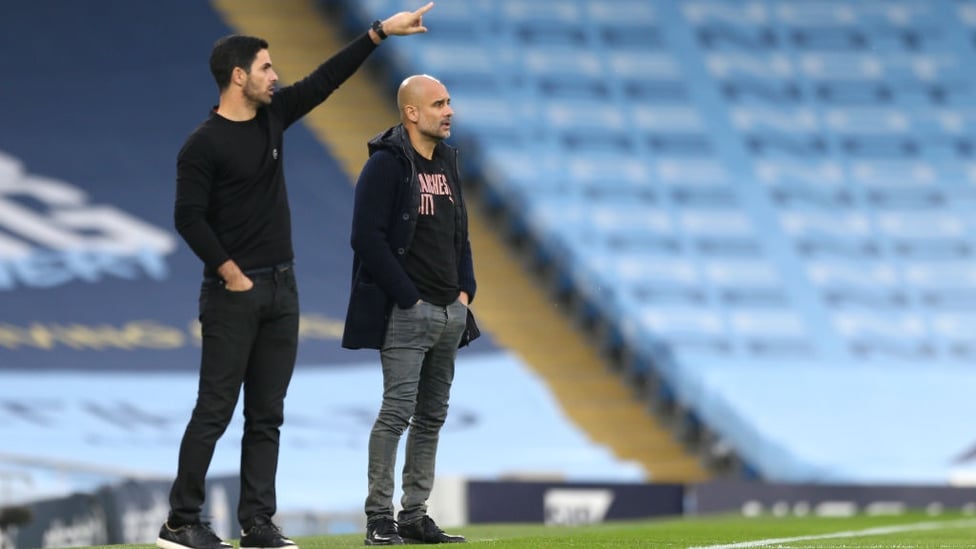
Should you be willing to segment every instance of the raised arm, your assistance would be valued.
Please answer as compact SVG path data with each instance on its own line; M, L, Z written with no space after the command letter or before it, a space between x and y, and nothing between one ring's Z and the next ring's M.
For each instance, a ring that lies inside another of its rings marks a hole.
M372 27L368 32L359 36L323 63L305 78L293 85L284 87L276 93L271 107L281 113L286 128L323 102L343 83L354 74L381 41L380 37ZM427 28L422 24L422 16L434 6L432 2L415 11L411 12L398 12L380 23L385 35L407 35L426 32Z

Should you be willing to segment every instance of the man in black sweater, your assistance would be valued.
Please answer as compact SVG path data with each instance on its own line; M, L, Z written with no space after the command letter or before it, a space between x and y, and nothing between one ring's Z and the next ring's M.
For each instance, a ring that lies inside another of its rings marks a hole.
M230 549L200 516L205 497L205 480L217 441L228 426L243 386L245 423L242 441L238 518L242 528L241 547L259 548L295 547L271 520L276 511L275 482L285 395L292 375L297 351L299 315L297 288L292 266L293 254L289 210L283 168L284 160L283 131L322 102L352 74L387 35L407 35L426 31L421 17L433 6L432 2L413 12L400 12L374 25L298 83L275 91L277 77L264 39L233 34L218 41L211 52L210 67L220 92L218 105L186 141L178 155L175 228L204 265L199 302L202 333L202 353L197 400L180 446L177 474L170 493L170 512L155 544L162 549Z

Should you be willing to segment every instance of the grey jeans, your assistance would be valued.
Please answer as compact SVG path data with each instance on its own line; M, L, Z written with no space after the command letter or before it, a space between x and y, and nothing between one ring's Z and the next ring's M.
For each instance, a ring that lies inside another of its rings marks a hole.
M370 435L368 454L368 494L365 504L367 522L382 517L394 518L393 498L397 449L402 433L409 427L403 471L403 493L398 521L408 523L421 518L426 512L426 503L433 486L439 432L447 417L450 390L454 376L456 355L461 335L465 327L467 308L459 300L445 307L422 302L408 309L393 308L381 352L384 386L382 405Z

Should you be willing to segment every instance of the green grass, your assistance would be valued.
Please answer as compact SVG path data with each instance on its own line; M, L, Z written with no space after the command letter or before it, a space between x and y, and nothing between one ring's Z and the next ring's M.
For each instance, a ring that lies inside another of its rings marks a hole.
M726 516L607 523L596 525L568 527L533 525L483 525L447 530L466 535L470 545L496 549L593 548L651 548L672 549L751 542L747 547L786 549L838 548L853 549L959 549L976 547L976 517L948 514L935 517L918 513L893 516L858 516L846 518L792 517L743 518L739 516ZM359 534L304 537L294 538L302 549L343 549L363 547L363 536ZM779 538L795 538L815 535L818 539L774 541ZM152 545L127 545L114 548L151 549Z

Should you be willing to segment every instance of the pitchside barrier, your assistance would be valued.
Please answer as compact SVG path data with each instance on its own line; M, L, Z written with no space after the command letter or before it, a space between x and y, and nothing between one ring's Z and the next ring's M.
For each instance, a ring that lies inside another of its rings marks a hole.
M122 544L151 543L155 541L160 527L168 512L168 494L171 482L165 481L133 481L103 486L95 492L33 502L21 505L29 511L30 520L25 524L7 526L0 534L0 547L11 549L24 548L65 547ZM217 534L225 538L238 538L240 529L236 516L239 487L238 477L214 477L207 482L206 501L203 513Z
M697 484L615 483L574 483L519 481L488 481L457 479L448 482L446 489L440 479L430 504L431 514L454 526L481 523L543 523L553 525L571 525L650 517L738 512L745 516L776 515L850 516L860 514L896 514L922 509L935 514L952 510L976 513L976 487L762 483L745 481L713 481Z

